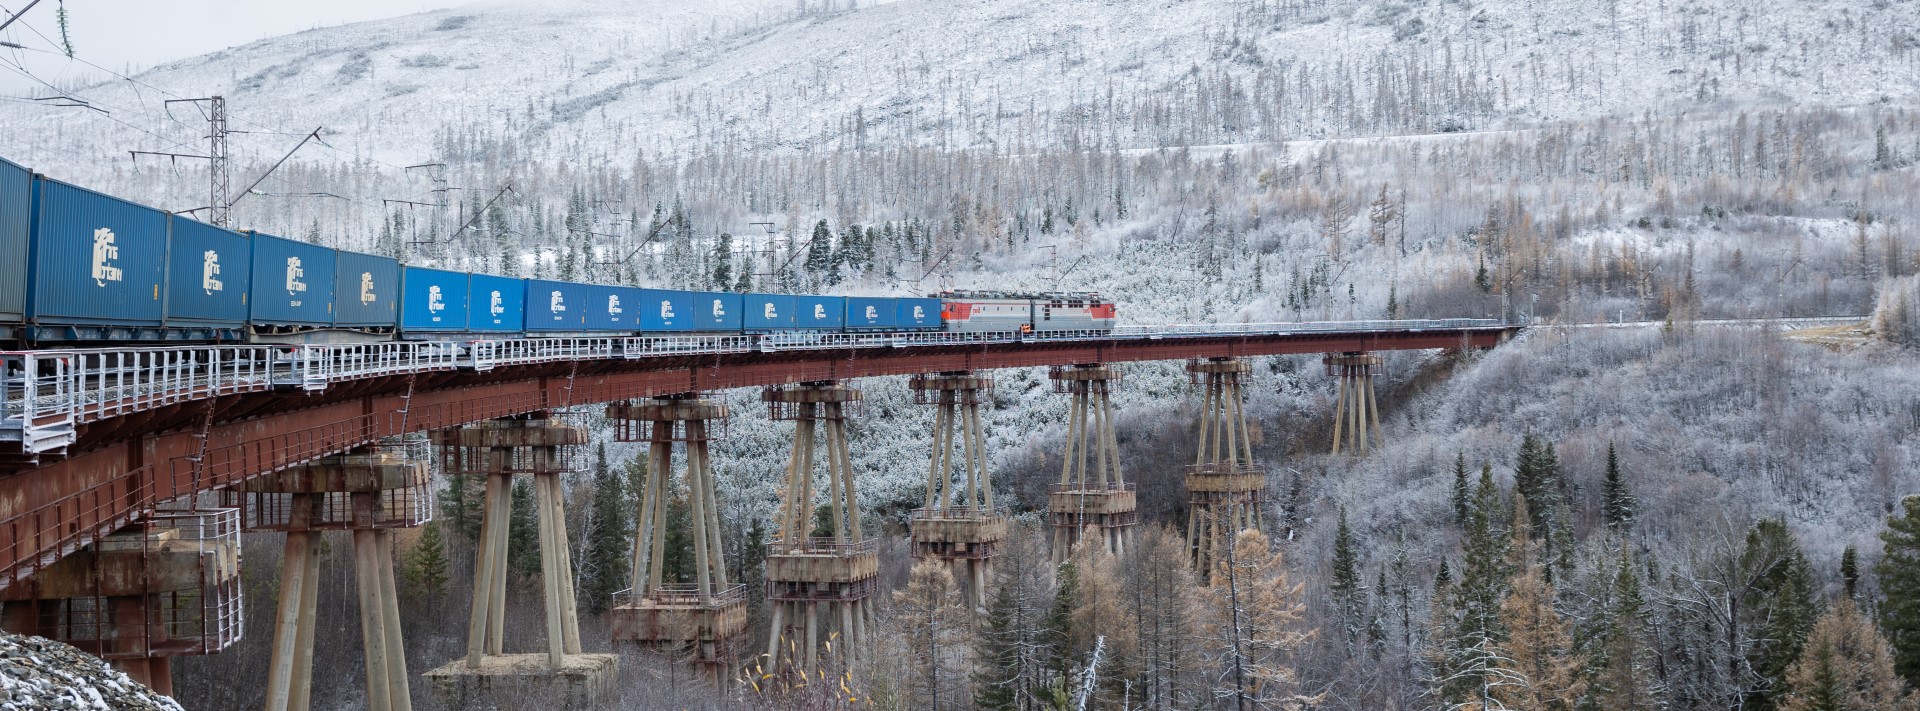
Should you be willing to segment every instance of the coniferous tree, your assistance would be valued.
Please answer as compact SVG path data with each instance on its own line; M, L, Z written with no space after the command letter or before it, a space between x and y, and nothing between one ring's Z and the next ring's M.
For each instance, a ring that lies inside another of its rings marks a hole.
M1800 657L1808 635L1820 613L1817 587L1810 565L1784 520L1767 518L1757 521L1749 531L1741 565L1753 575L1738 608L1744 610L1747 624L1754 629L1746 655L1747 665L1758 678L1747 695L1747 708L1775 709L1785 691L1784 681L1789 666Z
M977 655L982 666L975 676L976 690L975 707L989 711L1012 711L1019 708L1021 675L1019 668L1022 658L1017 602L1012 581L1002 581L997 585L980 633L981 647Z
M945 561L929 558L912 566L906 585L893 593L897 624L903 633L900 640L906 647L909 672L906 678L896 680L912 699L936 708L962 688L965 678L964 637L967 631L967 607Z
M628 587L631 546L631 500L626 494L623 477L608 465L604 441L597 448L592 477L593 491L590 507L586 547L577 593L582 599L580 607L591 613L598 613L606 609L614 593Z
M1515 491L1527 499L1530 513L1529 525L1535 536L1550 536L1554 508L1559 501L1559 475L1556 456L1551 445L1529 431L1524 436L1515 460Z
M823 279L832 261L832 233L825 219L817 221L807 245L804 266L809 275L815 279Z
M1366 606L1366 593L1360 575L1357 545L1343 505L1340 509L1330 569L1329 589L1334 597L1334 605L1340 617L1341 628L1348 654L1352 654L1354 642L1361 630Z
M446 486L441 497L441 514L452 526L451 534L457 536L462 540L473 541L478 537L482 521L485 493L485 476L448 474Z
M1228 555L1219 559L1203 594L1210 610L1201 631L1217 667L1207 676L1215 680L1213 698L1236 700L1239 708L1302 709L1320 703L1325 695L1313 696L1298 693L1294 653L1314 636L1302 625L1304 584L1289 582L1282 550L1272 547L1265 534L1249 528L1237 534Z
M1053 601L1041 623L1040 643L1049 677L1065 677L1072 674L1080 667L1081 659L1072 646L1076 633L1074 626L1074 611L1080 606L1077 564L1072 560L1061 562L1056 571L1056 588Z
M1457 456L1454 469L1454 475L1451 501L1453 506L1455 524L1464 526L1469 513L1471 494L1464 452L1459 452Z
M1488 675L1497 659L1497 646L1505 635L1498 611L1507 593L1513 553L1508 534L1500 525L1501 493L1493 480L1491 464L1483 466L1474 495L1463 542L1464 558L1458 581L1453 585L1449 602L1454 618L1438 651L1437 670L1442 698L1456 703L1484 697ZM1524 527L1524 519L1515 524Z
M733 239L730 233L723 232L716 238L709 260L712 266L711 289L718 291L726 291L734 288L733 259Z
M1855 547L1850 544L1843 551L1840 566L1844 597L1850 600L1857 600L1857 594L1859 578L1857 555Z
M1901 513L1888 517L1887 528L1880 536L1885 545L1882 559L1876 564L1875 569L1884 599L1879 607L1880 625L1886 632L1893 649L1895 670L1910 683L1920 687L1920 496L1908 496L1901 503Z
M514 477L510 496L511 502L508 533L508 557L509 569L520 578L531 578L537 576L542 568L538 544L537 523L532 486L528 478Z
M1487 697L1504 708L1550 711L1574 711L1588 684L1579 671L1585 662L1575 650L1567 625L1553 608L1554 590L1544 578L1540 567L1526 562L1512 584L1512 593L1501 603L1500 622L1506 633L1489 684Z
M447 552L439 520L433 520L422 525L419 539L408 553L404 570L405 578L411 591L430 606L434 606L443 594L449 577Z
M1901 677L1895 673L1894 655L1886 639L1850 600L1843 599L1834 604L1815 624L1808 638L1805 652L1788 670L1785 682L1788 692L1782 695L1782 711L1847 711L1872 709L1876 711L1912 711L1920 707L1920 700L1910 693Z
M1605 477L1603 484L1604 516L1607 527L1617 531L1625 531L1631 528L1636 514L1637 502L1626 484L1620 469L1614 445L1610 442L1608 447Z
M1610 711L1651 711L1659 707L1656 671L1658 660L1648 641L1646 623L1646 598L1630 550L1622 547L1602 620L1596 633L1595 653L1592 659L1593 681L1590 693L1595 706Z

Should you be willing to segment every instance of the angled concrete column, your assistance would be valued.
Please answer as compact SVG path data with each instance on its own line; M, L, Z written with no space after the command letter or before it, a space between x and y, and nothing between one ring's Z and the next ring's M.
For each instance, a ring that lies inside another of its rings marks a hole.
M543 701L552 708L593 708L603 703L611 694L618 656L610 654L585 654L581 652L561 475L577 470L578 449L590 442L585 430L542 417L497 420L431 433L449 476L484 476L487 480L465 657L423 675L455 706L474 705L491 696L497 687L532 688L546 697ZM508 574L508 532L514 476L532 476L538 545L541 558L540 586L547 641L545 651L529 654L505 653L504 628Z
M1109 394L1113 383L1120 379L1119 371L1097 363L1054 368L1048 373L1056 392L1072 395L1061 477L1050 489L1048 504L1049 519L1054 528L1053 558L1056 563L1066 560L1083 536L1097 536L1111 553L1123 554L1137 520L1135 485L1125 481L1120 465Z
M1332 440L1332 453L1338 455L1344 450L1353 454L1362 455L1384 438L1379 420L1377 399L1375 395L1374 381L1382 363L1382 357L1361 352L1351 352L1335 355L1327 355L1323 359L1328 375L1338 378L1338 386Z
M837 628L839 639L831 649L849 662L865 648L864 626L847 622L860 613L876 589L878 570L877 541L864 536L845 428L848 410L862 399L858 390L830 381L767 389L763 394L774 419L795 421L795 441L787 467L775 536L768 546L765 577L768 603L775 609L765 666L771 670L814 673L821 669L821 646L833 635L822 628ZM828 519L827 536L814 538L816 455L824 449ZM816 432L820 435L820 449L815 449Z
M1252 370L1249 364L1233 357L1189 362L1186 367L1195 385L1201 387L1203 398L1195 463L1186 470L1185 483L1188 494L1188 541L1190 557L1203 582L1226 546L1232 545L1233 536L1243 529L1259 528L1261 497L1265 487L1265 471L1253 462L1253 433L1245 417L1242 378Z
M918 403L936 405L932 452L923 507L910 513L910 526L914 557L947 560L974 610L984 611L987 601L987 578L997 543L1007 538L1008 522L1005 512L995 509L979 406L993 387L993 380L970 372L951 372L916 376L909 383ZM960 456L956 473L954 455L957 449Z

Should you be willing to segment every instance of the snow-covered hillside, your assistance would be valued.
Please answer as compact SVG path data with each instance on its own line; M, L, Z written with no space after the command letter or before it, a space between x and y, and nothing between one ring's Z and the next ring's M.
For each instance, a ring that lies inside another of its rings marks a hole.
M1136 147L1489 128L1751 102L1847 106L1910 100L1920 88L1920 15L1911 3L1831 0L1761 8L1738 0L1597 2L1556 0L1465 3L1244 0L1113 2L1102 0L921 0L804 10L782 0L575 0L555 3L498 3L299 33L154 68L136 79L182 96L225 94L239 117L256 124L301 131L320 124L336 145L398 165L431 161L450 130L521 133L553 140L521 150L545 154L622 160L637 150L687 157L720 148L801 151L905 143L946 148L1110 143ZM146 139L116 119L183 141L202 129L168 121L154 90L117 81L78 90L88 100L118 109L112 117L9 105L0 112L5 154L55 173L84 179Z

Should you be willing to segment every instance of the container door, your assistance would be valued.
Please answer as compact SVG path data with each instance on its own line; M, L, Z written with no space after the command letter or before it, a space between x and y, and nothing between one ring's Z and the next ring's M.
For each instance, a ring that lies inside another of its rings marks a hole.
M648 289L641 292L644 304L641 316L641 329L646 332L690 332L694 330L694 314L696 306L693 292Z
M466 327L468 316L468 275L461 272L405 266L403 273L403 294L400 327L408 331L463 331Z
M742 330L742 298L739 294L715 292L697 292L694 296L696 308L694 312L694 327L696 331L714 333L738 332Z
M588 310L588 295L584 290L584 285L544 280L528 280L526 290L526 330L531 331L582 331L586 329L586 314Z
M796 327L796 298L792 296L767 294L747 294L742 297L742 328L747 331L762 332L788 330Z
M525 280L490 275L474 274L469 279L467 327L470 331L483 332L521 332L524 328L526 289Z
M397 261L391 258L339 250L336 263L337 274L335 292L338 297L335 316L336 325L344 327L394 327L398 321L398 305L401 288L401 277Z
M253 248L251 298L251 319L255 324L274 325L331 326L336 254L334 250L256 232L252 236Z
M33 321L45 324L81 324L159 326L163 316L162 285L166 255L167 216L164 212L45 178L36 178L30 310Z
M839 331L844 327L847 308L845 297L797 296L795 302L797 312L795 326L802 329Z
M902 329L918 329L937 328L942 325L939 299L917 298L897 299L896 326Z
M18 322L24 317L27 291L28 239L31 221L32 183L30 172L19 165L0 159L0 318L10 322Z
M204 223L179 215L171 215L170 222L167 279L167 323L194 323L236 328L244 327L248 314L247 298L250 286L251 245L247 235Z

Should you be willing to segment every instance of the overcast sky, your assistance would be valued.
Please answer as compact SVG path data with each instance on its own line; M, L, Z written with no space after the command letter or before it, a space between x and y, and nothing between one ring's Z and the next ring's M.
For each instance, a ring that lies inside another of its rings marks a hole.
M322 0L314 3L291 0L64 0L75 56L118 72L129 73L171 60L195 56L273 36L315 28L397 16L468 4L472 0ZM106 78L99 71L51 52L60 40L56 14L63 0L42 0L18 22L0 33L0 40L47 52L0 48L0 94L15 96L30 95L40 84L20 75L10 64L22 61L36 75L51 81ZM32 0L0 0L0 23L28 5Z

